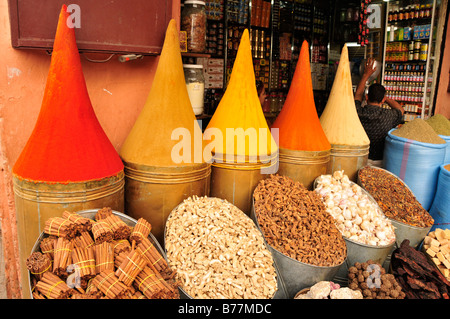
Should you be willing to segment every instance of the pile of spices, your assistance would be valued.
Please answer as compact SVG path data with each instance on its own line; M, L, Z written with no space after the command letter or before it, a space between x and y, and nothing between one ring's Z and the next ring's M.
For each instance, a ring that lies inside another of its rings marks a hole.
M108 299L112 298L129 299L179 299L178 285L175 279L176 273L170 268L165 259L150 237L142 238L140 243L133 248L131 244L132 239L131 233L138 231L135 227L126 225L129 231L111 232L111 236L107 239L103 238L100 240L94 236L95 224L101 222L108 224L105 220L113 216L121 219L108 208L104 208L100 211L111 211L111 215L94 222L94 227L88 231L82 223L72 223L76 225L75 235L71 237L61 237L62 233L45 237L40 244L40 251L33 252L27 259L27 267L30 272L32 295L34 299ZM87 219L76 213L65 212L61 218L82 219ZM116 250L118 240L122 243L127 242L128 249ZM53 255L44 252L44 241L47 249L54 250ZM77 279L72 283L69 278L74 273ZM123 227L124 221L113 220L117 224ZM145 249L141 246L142 242L147 242ZM47 244L52 241L52 248ZM124 239L124 233L128 236ZM70 283L70 287L64 283ZM150 254L153 258L149 259Z
M424 120L420 118L417 118L412 121L407 122L399 128L392 131L391 134L400 137L424 143L437 144L444 144L447 142L442 139L428 123Z
M296 68L286 100L280 113L271 128L279 128L279 147L292 150L315 151L329 150L331 146L321 126L315 105L311 75L308 41L304 40L302 46Z
M386 217L409 225L419 227L428 227L433 225L434 221L430 214L423 208L414 195L402 181L391 173L381 169L369 166L367 166L359 170L359 177L362 187L370 193L384 213Z
M199 142L194 139L201 131L192 108L187 90L182 62L176 21L172 19L167 27L162 50L149 94L142 110L120 150L120 155L125 164L141 165L152 167L164 167L195 166L191 163L199 163L202 158L203 149L201 144L194 148L194 143ZM187 149L182 150L189 154L182 162L172 158L172 151L179 142L178 138L172 140L172 135L175 130L181 128L187 131L186 137Z
M335 225L333 218L327 213L325 207L317 193L307 190L300 182L296 182L286 176L273 175L259 182L254 192L254 207L259 226L268 244L285 255L301 262L317 266L333 266L341 264L346 259L346 244L341 234Z
M68 183L100 179L119 174L123 169L123 164L117 152L101 126L94 111L87 89L76 42L74 28L69 28L66 22L69 17L66 5L63 5L60 14L53 47L50 66L41 107L35 126L27 142L13 168L13 172L18 178L42 182L51 182Z
M263 237L253 221L237 207L222 199L210 197L195 197L184 200L169 216L166 225L165 245L170 267L175 270L182 287L191 298L198 299L261 299L272 298L277 290L277 279L272 256L265 243Z
M444 116L440 114L435 114L435 115L426 120L425 120L435 131L438 135L450 136L450 121Z
M348 48L344 44L336 74L325 109L320 117L320 122L329 141L333 145L354 145L356 146L369 145L370 141L360 121L356 110L353 92L350 65L348 55Z
M219 130L220 136L224 138L222 143L218 142L214 151L216 156L227 154L237 156L268 156L277 152L278 147L268 127L256 89L255 77L248 29L245 29L242 35L230 78L225 92L216 110L207 127L206 131L214 132L214 130ZM237 131L242 129L246 132L255 133L245 137L245 143L241 143L235 136ZM255 140L251 140L250 137L255 137Z

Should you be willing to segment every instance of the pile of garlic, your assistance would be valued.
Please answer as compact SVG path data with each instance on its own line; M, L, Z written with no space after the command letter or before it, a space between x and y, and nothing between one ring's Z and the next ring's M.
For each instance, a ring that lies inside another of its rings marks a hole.
M347 175L342 171L336 171L331 175L322 175L318 177L316 181L315 190L320 196L325 205L327 212L330 213L335 220L337 227L343 236L351 240L364 244L378 246L382 246L392 244L395 240L395 230L389 219L385 217L378 205L374 202L360 186L350 181Z

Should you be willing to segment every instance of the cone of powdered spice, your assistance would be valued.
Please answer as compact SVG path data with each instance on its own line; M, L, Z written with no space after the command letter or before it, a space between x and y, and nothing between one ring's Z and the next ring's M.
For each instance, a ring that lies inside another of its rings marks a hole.
M396 136L424 143L435 144L443 144L447 143L440 137L438 135L432 127L424 120L420 118L417 118L412 121L406 123L399 128L392 131L392 134Z
M424 121L427 123L431 126L438 135L450 136L450 121L443 115L439 114L435 114L435 115Z

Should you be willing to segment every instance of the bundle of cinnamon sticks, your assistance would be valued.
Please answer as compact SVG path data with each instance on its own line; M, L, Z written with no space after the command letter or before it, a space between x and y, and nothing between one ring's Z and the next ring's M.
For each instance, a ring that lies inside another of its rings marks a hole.
M130 226L109 208L107 207L98 210L93 219L87 218L72 212L64 211L61 217L50 218L46 223L45 236L39 244L40 251L33 252L26 262L31 275L32 295L34 299L60 299L64 298L77 299L172 299L179 298L178 283L175 278L175 272L170 269L163 255L151 236L151 224L144 219L140 219L134 226Z

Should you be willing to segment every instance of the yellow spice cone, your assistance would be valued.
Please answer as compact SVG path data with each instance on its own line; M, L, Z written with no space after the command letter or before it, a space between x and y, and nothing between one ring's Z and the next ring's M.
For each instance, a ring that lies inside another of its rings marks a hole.
M203 160L203 144L202 133L190 103L185 81L177 29L175 20L171 20L167 29L162 51L149 95L143 109L120 151L120 155L124 163L125 169L125 212L136 219L145 218L152 226L152 233L161 244L164 240L165 223L170 212L185 199L191 196L208 196L209 192L211 165Z
M370 143L369 139L360 121L356 110L353 92L347 46L345 44L342 50L339 64L327 104L320 118L321 125L330 143L340 145L365 145Z
M223 145L212 151L217 154L226 154L238 156L265 156L276 153L278 148L265 119L257 92L248 30L245 29L242 36L228 86L213 116L208 125L207 130L213 128L220 130L223 138ZM232 137L232 129L243 129L244 132L256 131L256 137L251 138L247 135L245 139L245 143L239 143Z
M120 155L125 162L155 166L162 166L166 167L181 166L192 163L200 163L204 162L202 155L203 148L201 130L198 124L190 102L186 86L180 49L178 33L175 20L171 19L168 26L162 50L150 92L143 108L132 129L126 139L120 151ZM181 147L179 143L185 142L186 147ZM180 152L172 152L179 149ZM185 155L190 152L190 156Z
M272 135L265 119L257 93L248 31L246 28L243 33L238 51L228 86L205 132L205 137L209 137L209 133L217 136L211 138L217 143L212 151L214 157L211 172L211 196L225 199L239 208L246 214L250 215L252 204L252 194L258 182L270 173L276 172L278 161L278 147Z

